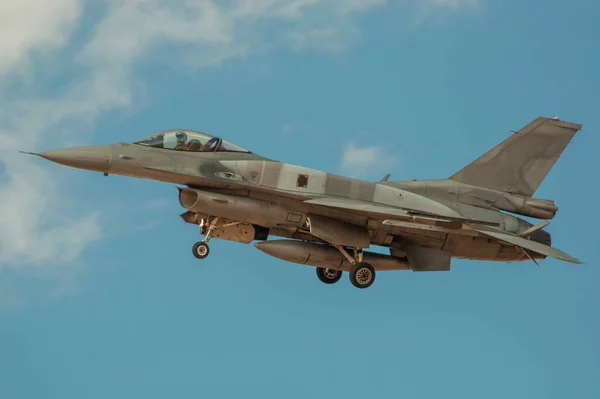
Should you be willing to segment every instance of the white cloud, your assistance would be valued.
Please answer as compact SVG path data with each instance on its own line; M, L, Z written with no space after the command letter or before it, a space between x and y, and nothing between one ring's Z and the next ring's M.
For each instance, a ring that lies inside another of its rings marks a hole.
M156 198L147 201L143 203L136 206L136 210L150 212L158 211L169 206L172 202L172 197L170 200L165 198Z
M82 7L80 0L69 0L51 1L27 0L9 1L0 2L0 76L10 72L20 71L33 51L47 53L62 47L66 44L70 34L81 15Z
M8 86L15 83L10 76L22 80L25 74L33 74L32 55L43 56L66 45L81 13L81 2L77 0L68 0L56 2L43 2L26 0L17 2L3 2L0 6L0 93L7 94L2 100L0 134L0 198L2 202L0 209L0 266L10 265L17 266L43 263L51 259L57 262L70 262L78 256L87 243L98 238L97 214L89 213L82 217L72 218L63 212L65 201L61 198L56 179L36 164L13 150L26 145L31 150L46 124L52 127L53 113L49 103L37 105L35 101L25 101L14 93L4 93Z
M0 265L18 266L50 262L63 263L72 261L92 242L100 237L99 213L92 213L77 217L64 206L65 198L58 183L61 177L48 171L49 165L17 153L17 149L33 150L70 144L85 144L71 141L67 124L81 127L91 123L103 111L127 108L132 104L135 84L133 68L152 49L174 43L182 46L182 57L192 67L218 64L228 59L245 55L272 45L292 45L290 38L304 35L303 30L316 32L325 28L333 30L347 28L346 15L379 4L380 0L326 2L317 0L285 1L281 0L235 1L225 4L213 1L112 0L107 3L106 14L93 28L93 35L64 67L64 71L74 71L77 78L57 94L49 97L31 95L31 90L14 90L15 81L4 79L0 84L0 92L12 89L3 101L0 135L0 196L3 205L0 209ZM0 11L0 73L10 76L19 75L25 66L29 66L33 77L44 76L43 65L31 61L40 56L52 59L51 52L62 49L69 44L69 36L75 28L82 11L82 3L76 0L40 3L33 0L19 2L3 2ZM269 40L269 27L262 29L268 22L278 22L283 42ZM330 40L342 39L332 36Z
M291 135L294 131L294 126L290 123L288 123L283 126L281 130L281 135L285 137L287 137Z
M425 20L430 19L433 15L442 17L449 12L455 12L459 10L476 8L482 2L479 0L416 0L416 11L413 19L414 25L421 25Z
M19 159L17 154L2 160L10 163L4 174L7 179L0 187L0 196L2 203L0 214L0 265L16 265L41 264L49 260L57 262L68 262L74 260L89 242L100 237L97 212L89 212L82 217L71 218L63 212L66 201L61 198L56 180L39 166Z
M12 309L21 307L24 305L25 301L15 284L11 281L10 277L11 276L7 277L3 269L0 269L0 309Z
M358 178L367 176L373 178L376 174L383 173L390 173L390 168L397 165L397 158L392 155L387 153L384 148L379 146L361 147L357 147L354 143L346 144L343 154L340 167L343 172L353 177Z
M196 0L109 0L103 3L106 9L100 20L89 26L78 26L84 9L82 0L62 0L56 1L21 0L0 2L0 166L0 266L71 262L92 242L101 236L99 213L70 210L68 198L63 194L65 187L59 183L63 172L40 161L16 153L17 149L36 150L68 145L85 144L87 131L97 117L106 111L129 109L134 103L136 90L143 87L133 68L145 58L177 67L197 68L217 65L233 58L253 55L277 47L339 51L348 47L360 34L352 20L354 16L385 5L387 0ZM379 149L353 149L355 155L344 162L346 166L368 168L372 163L364 160L382 157ZM66 85L53 94L42 95L34 83L72 76ZM428 0L433 6L456 7L460 0ZM160 57L161 49L168 47L179 56L171 58ZM84 34L72 37L74 29L81 29ZM92 34L87 42L78 42L88 34Z
M455 9L460 8L474 6L479 4L479 0L425 0L424 3L429 4L430 7L434 7L451 8Z
M146 231L154 229L160 225L160 223L156 221L149 221L151 222L147 222L137 225L133 226L133 229L137 231Z

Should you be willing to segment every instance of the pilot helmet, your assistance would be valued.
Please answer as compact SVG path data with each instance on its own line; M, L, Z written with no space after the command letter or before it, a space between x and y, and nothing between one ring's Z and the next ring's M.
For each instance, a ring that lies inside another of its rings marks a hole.
M176 133L176 138L177 142L183 143L187 141L187 134L181 131Z

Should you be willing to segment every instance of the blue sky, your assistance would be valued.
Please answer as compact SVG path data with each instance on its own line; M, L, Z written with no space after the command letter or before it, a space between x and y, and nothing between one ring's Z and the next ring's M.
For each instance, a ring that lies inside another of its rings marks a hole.
M597 2L453 0L401 1L372 0L212 2L110 0L101 3L66 0L43 5L33 0L0 4L0 266L0 398L198 397L333 397L590 398L600 398L600 304L597 226L598 112L600 87ZM549 227L554 245L586 263L576 266L547 258L539 268L528 262L511 264L456 260L450 273L385 272L369 290L355 290L345 278L333 287L318 282L313 268L282 262L243 244L211 241L211 257L201 263L190 254L198 229L183 223L173 185L79 171L16 154L16 149L45 150L67 146L132 141L162 129L184 127L213 133L266 157L373 181L390 172L393 180L445 178L539 115L564 119L584 125L535 195L556 200L560 211Z

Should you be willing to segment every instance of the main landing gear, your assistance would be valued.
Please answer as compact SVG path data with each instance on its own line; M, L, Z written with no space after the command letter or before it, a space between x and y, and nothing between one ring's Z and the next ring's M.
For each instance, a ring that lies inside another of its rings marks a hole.
M342 275L342 271L330 268L325 268L317 267L316 269L317 275L320 281L326 284L333 284L337 282L341 279Z
M352 265L349 271L349 278L351 283L356 287L362 289L370 287L375 280L375 270L370 264L362 261L363 255L362 250L354 249L354 257L350 256L344 247L338 245L334 245ZM317 267L317 275L320 281L327 284L333 284L340 280L342 274L341 270L329 268L323 268Z
M350 280L353 285L358 288L367 288L371 286L375 280L375 271L373 267L369 264L365 262L358 262L351 267L349 272L350 276Z

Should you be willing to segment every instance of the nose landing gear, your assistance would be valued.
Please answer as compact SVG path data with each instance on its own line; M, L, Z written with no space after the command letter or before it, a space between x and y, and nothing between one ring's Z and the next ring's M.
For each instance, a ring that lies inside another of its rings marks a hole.
M202 241L194 243L192 250L194 256L199 259L205 259L209 255L210 251L208 244L216 227L219 217L214 217L207 227L207 221L204 219L201 220L199 224L200 232L201 235L205 233L205 237Z
M192 252L193 251L194 256L199 259L203 259L207 257L210 253L210 249L207 243L205 242L196 242L193 246Z

